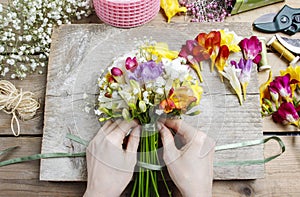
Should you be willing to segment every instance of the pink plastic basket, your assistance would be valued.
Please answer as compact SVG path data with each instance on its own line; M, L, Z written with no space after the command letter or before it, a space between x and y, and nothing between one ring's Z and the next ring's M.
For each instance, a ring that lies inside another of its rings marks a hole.
M159 11L160 7L160 0L93 0L94 7L97 15L102 21L115 27L128 28L139 26L144 24L150 21L156 16Z

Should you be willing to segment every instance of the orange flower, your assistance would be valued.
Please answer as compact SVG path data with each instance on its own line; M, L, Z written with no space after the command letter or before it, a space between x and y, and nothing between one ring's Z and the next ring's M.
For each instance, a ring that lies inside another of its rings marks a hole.
M227 45L222 45L220 48L220 50L215 62L216 67L218 71L223 71L230 53L229 48L228 49ZM221 76L221 80L223 81L223 79Z
M170 98L174 103L176 107L176 109L182 110L186 110L189 106L192 103L196 101L197 101L197 99L194 95L194 94L193 90L187 87L179 87L174 90L173 94L170 95Z
M174 102L169 98L168 98L164 100L160 103L159 108L164 110L165 113L169 113L173 111L176 107Z
M197 37L196 39L200 45L205 47L206 51L210 56L211 62L211 70L213 70L215 63L217 57L219 53L221 40L221 33L218 31L212 31L208 34L204 33L200 33Z

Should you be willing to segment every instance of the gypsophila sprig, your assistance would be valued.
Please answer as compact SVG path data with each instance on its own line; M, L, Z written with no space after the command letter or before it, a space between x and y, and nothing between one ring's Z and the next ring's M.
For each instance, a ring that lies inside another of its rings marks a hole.
M59 0L14 0L9 1L8 5L0 4L0 76L3 77L10 73L10 78L25 78L27 74L36 71L43 73L41 68L46 66L48 58L50 52L51 34L54 27L64 24L70 24L72 19L80 19L91 14L90 0L67 0L63 1Z

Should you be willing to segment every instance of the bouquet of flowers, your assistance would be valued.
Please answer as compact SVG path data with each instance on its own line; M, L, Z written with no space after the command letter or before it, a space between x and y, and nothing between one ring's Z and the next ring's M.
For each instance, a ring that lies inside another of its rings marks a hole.
M158 197L157 171L153 170L144 170L148 165L160 165L160 161L157 153L159 136L155 124L160 117L165 116L178 116L182 114L195 115L200 112L196 110L191 110L194 106L198 105L203 91L198 81L197 75L193 74L191 68L188 64L186 59L182 57L178 57L178 52L169 50L167 43L158 43L154 41L145 41L134 50L124 56L116 58L98 82L99 88L98 107L95 113L100 116L100 121L104 121L113 118L123 118L127 120L137 119L143 126L140 143L140 154L138 164L142 164L136 177L133 192L133 196L137 190L138 196L153 196L152 191ZM164 178L161 171L162 178Z
M292 67L294 66L290 66L285 70L280 71L280 76L276 76L273 80L272 76L272 72L269 73L269 79L265 83L261 85L260 90L260 94L261 100L260 100L262 108L262 114L265 116L271 115L274 122L283 124L284 125L293 125L299 128L300 124L300 120L299 116L300 112L300 108L299 85L300 79L299 75L300 71L300 66Z

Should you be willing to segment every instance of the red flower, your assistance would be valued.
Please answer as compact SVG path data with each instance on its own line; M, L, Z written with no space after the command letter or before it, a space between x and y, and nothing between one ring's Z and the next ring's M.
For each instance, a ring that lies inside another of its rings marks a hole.
M138 63L136 57L133 58L129 57L128 57L125 62L125 66L127 70L134 71L135 69L138 65Z

